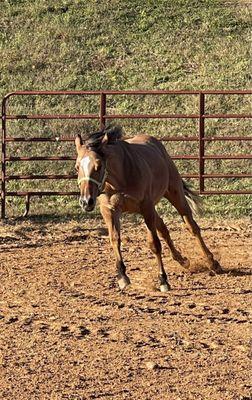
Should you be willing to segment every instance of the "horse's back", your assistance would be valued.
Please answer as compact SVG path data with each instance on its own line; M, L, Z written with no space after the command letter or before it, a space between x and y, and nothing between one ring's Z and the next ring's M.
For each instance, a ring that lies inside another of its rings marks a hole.
M129 143L136 144L153 144L159 147L161 143L158 139L153 136L148 135L144 134L140 134L126 140L125 141Z
M174 190L183 192L182 185L182 180L176 166L163 145L157 138L147 135L138 135L125 141L130 144L131 151L139 161L145 167L146 173L146 179L151 185L154 194L155 201L162 197L166 193Z
M138 135L125 141L130 144L132 144L136 151L144 158L153 165L158 165L159 163L163 166L166 165L167 170L173 170L177 171L176 167L164 146L161 141L154 137L149 135L145 135L141 134L143 135Z

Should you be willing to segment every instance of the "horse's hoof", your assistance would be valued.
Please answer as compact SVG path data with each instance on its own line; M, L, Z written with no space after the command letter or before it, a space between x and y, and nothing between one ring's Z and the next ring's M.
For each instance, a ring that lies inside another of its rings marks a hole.
M181 255L177 256L173 259L176 261L184 268L187 269L190 267L190 262L186 257L182 257Z
M183 268L188 269L190 267L190 263L189 259L185 258L182 258L181 263L180 263Z
M130 278L129 280L128 276L124 275L126 276L121 277L118 281L118 283L120 290L124 290L130 283Z
M217 260L214 260L211 266L211 272L215 274L220 274L224 272L221 266Z
M167 283L160 285L160 291L164 293L165 293L171 290L171 288L169 284Z

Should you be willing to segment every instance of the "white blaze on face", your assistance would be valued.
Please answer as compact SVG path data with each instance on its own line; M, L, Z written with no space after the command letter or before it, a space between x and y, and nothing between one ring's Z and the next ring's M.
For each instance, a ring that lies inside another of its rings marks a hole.
M81 161L80 164L83 170L86 177L89 177L90 169L91 160L89 156L85 156Z

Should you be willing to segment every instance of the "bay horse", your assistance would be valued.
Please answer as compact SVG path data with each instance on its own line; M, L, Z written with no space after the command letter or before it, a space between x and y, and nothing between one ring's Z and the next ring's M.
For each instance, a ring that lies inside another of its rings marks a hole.
M78 173L78 182L80 189L79 204L83 210L89 212L93 210L99 196L100 210L108 229L110 241L115 254L117 275L119 288L123 290L131 282L126 273L126 267L123 261L121 250L120 227L120 217L123 212L139 213L143 216L147 229L147 236L150 248L156 257L158 266L160 287L161 292L167 292L170 288L161 255L161 244L158 234L165 240L169 247L173 259L185 268L189 268L189 260L183 256L175 247L168 230L162 219L155 210L155 206L163 196L176 208L190 232L197 240L206 259L208 268L216 273L220 273L222 270L220 265L206 245L201 235L200 229L193 217L193 211L199 210L199 197L191 191L181 177L175 165L161 142L154 137L145 135L139 135L127 140L123 140L121 127L107 127L90 135L83 141L80 135L76 136L75 143L77 152L76 169Z

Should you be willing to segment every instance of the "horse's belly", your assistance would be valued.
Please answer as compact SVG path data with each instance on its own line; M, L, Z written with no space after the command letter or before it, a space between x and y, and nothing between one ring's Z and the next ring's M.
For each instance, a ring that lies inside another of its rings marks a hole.
M121 207L122 212L135 213L141 212L140 211L139 203L134 199L126 195L124 195Z

